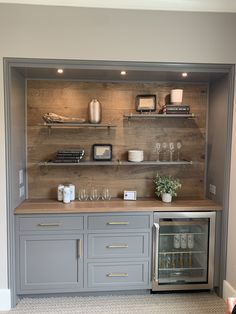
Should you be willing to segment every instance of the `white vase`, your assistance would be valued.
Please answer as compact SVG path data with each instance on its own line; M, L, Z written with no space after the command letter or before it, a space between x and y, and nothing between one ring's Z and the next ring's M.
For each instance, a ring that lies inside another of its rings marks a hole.
M162 201L168 203L172 201L172 195L168 193L163 193L162 196Z

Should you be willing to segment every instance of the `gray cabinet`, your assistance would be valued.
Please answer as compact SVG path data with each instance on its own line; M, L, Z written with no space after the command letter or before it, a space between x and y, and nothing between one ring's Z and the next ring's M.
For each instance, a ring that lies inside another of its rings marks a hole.
M152 213L124 213L120 214L92 214L88 216L87 225L88 230L87 251L87 289L91 291L122 290L149 289L151 280L151 241Z
M153 219L153 213L115 213L111 214L97 213L95 214L67 214L16 215L16 256L17 290L18 294L29 294L96 291L149 289L151 285L151 230Z
M17 290L18 294L23 294L67 292L72 292L82 290L84 286L84 258L83 253L84 231L84 217L81 215L55 215L50 214L46 215L22 215L16 216L16 253L17 259L16 263L17 285Z
M20 291L33 293L34 291L38 292L47 292L74 291L83 288L83 257L81 253L81 248L83 239L82 235L44 235L24 235L20 236Z

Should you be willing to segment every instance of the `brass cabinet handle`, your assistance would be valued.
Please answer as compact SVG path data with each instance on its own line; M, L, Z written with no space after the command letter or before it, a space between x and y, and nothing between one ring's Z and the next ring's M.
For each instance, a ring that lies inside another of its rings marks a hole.
M107 222L108 225L129 225L129 222L121 222L117 221L119 222Z
M116 245L108 245L107 248L128 248L128 244L118 244Z
M106 276L109 277L128 277L128 273L107 273Z
M78 258L82 258L83 254L82 249L82 240L81 239L77 239L77 254Z
M55 227L60 226L63 224L61 223L39 223L38 226L43 227Z

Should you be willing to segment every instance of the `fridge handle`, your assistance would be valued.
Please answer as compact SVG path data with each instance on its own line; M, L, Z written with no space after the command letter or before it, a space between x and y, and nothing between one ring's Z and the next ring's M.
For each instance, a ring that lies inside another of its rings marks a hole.
M160 227L158 223L154 223L153 226L153 280L156 282L158 282L158 264L159 246L159 231Z

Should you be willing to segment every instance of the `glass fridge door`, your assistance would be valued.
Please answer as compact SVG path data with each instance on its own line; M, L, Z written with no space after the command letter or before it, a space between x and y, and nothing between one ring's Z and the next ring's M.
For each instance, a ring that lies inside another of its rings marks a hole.
M158 281L159 285L172 285L207 283L208 277L208 265L209 243L209 234L210 218L172 218L170 219L164 218L159 220L159 240L158 269Z

